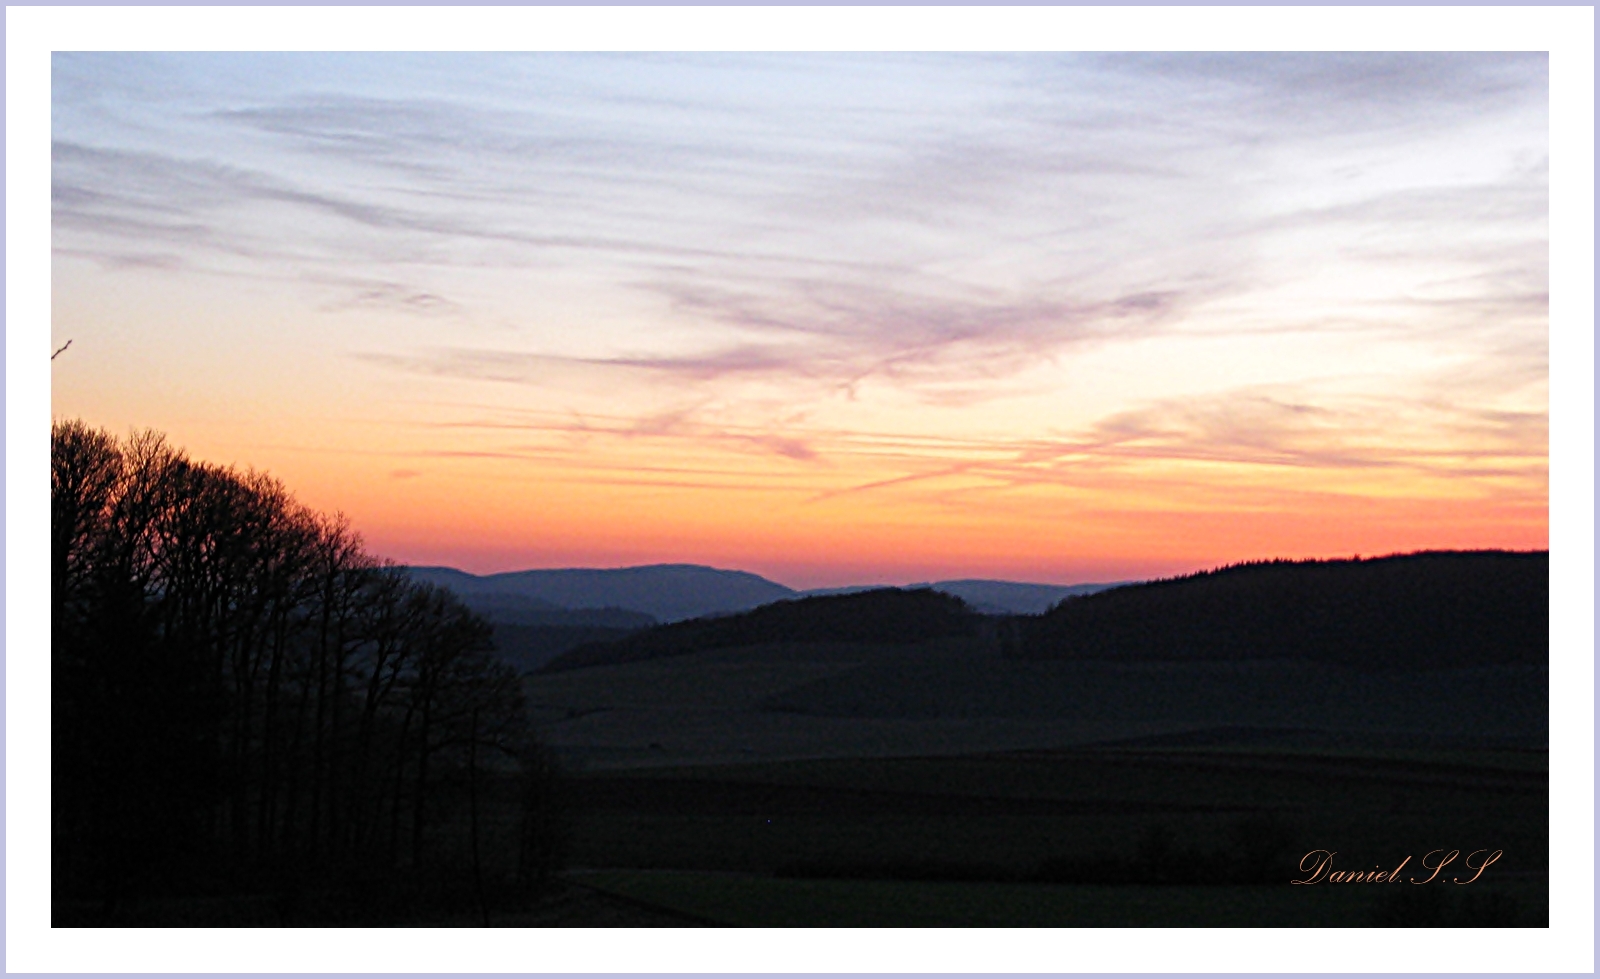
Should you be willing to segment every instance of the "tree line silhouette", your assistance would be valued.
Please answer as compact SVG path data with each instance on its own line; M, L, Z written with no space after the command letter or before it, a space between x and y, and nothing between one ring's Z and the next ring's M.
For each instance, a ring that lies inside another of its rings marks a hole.
M360 880L377 887L401 878L473 879L482 905L484 845L497 845L495 872L523 885L542 879L555 859L549 766L532 736L518 677L494 656L491 627L446 590L412 581L400 569L371 557L344 519L312 512L269 476L194 461L150 431L121 440L76 420L52 425L52 870L54 897L103 901L108 916L120 901L148 896L314 888ZM509 802L490 812L489 797Z

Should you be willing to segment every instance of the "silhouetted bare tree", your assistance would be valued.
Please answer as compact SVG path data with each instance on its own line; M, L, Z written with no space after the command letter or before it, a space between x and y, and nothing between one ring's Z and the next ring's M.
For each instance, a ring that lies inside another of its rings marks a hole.
M52 430L53 863L58 894L97 893L111 904L129 894L263 883L350 870L366 875L444 867L460 847L432 847L431 838L450 835L454 798L448 788L468 773L475 806L479 768L508 773L529 755L530 732L517 676L493 655L492 628L445 589L419 584L367 554L345 520L308 511L271 477L195 462L149 431L122 440L67 420ZM548 779L548 768L533 764L526 777Z

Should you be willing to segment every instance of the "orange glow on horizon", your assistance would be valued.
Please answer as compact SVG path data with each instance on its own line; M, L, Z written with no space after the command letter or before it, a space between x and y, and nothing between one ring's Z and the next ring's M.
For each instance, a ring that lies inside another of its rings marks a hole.
M309 506L346 513L375 553L403 563L451 565L477 573L544 567L693 563L752 571L796 587L980 577L1067 583L1167 576L1246 560L1374 555L1425 549L1546 549L1549 542L1543 466L1525 459L1518 477L1472 483L1427 472L1393 473L1384 481L1368 471L1139 458L1018 475L1013 448L913 460L830 451L818 462L699 445L684 463L684 446L645 443L609 457L524 446L514 452L472 454L469 448L338 453L276 453L268 466Z

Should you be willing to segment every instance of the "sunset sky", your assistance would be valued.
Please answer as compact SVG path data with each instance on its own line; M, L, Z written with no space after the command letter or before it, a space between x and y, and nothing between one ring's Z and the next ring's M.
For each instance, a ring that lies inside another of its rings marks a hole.
M154 427L198 458L270 471L311 507L345 513L378 555L475 571L689 562L750 570L796 587L977 577L1072 583L1180 573L1251 558L1369 555L1416 549L1549 546L1548 64L1545 54L835 55L55 54L52 84L52 339L73 344L51 366L52 411L115 431Z

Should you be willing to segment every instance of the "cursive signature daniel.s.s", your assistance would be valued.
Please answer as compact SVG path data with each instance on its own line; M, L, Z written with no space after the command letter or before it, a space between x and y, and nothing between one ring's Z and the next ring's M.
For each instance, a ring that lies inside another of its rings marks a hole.
M1430 873L1422 880L1416 877L1402 878L1402 872L1412 858L1408 855L1395 869L1386 871L1378 868L1368 871L1334 869L1334 857L1338 851L1312 850L1300 861L1300 871L1307 875L1304 879L1292 880L1291 884L1304 885L1324 882L1335 883L1397 883L1405 879L1415 885L1447 880L1456 884L1469 884L1478 880L1486 869L1501 857L1503 851L1482 849L1473 851L1462 861L1462 867L1472 875L1463 880L1461 876L1441 878L1441 872L1460 857L1460 851L1439 849L1428 852L1420 862L1422 868Z

